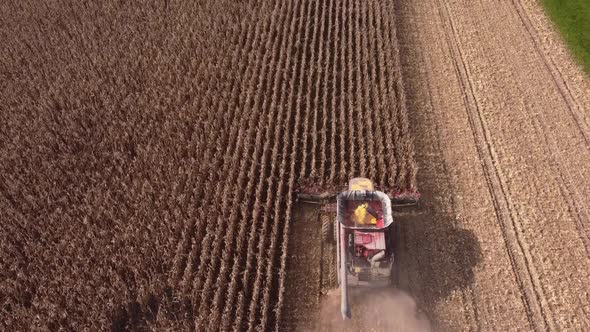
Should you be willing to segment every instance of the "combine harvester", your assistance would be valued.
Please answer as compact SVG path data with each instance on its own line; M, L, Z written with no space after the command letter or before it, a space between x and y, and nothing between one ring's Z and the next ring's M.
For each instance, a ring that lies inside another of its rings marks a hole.
M348 189L338 194L299 194L299 200L317 203L329 203L336 199L336 220L326 222L322 225L323 241L336 241L336 271L341 294L341 312L344 319L350 319L352 315L348 299L348 287L387 287L398 283L399 268L395 258L398 235L398 223L394 221L392 213L392 199L383 192L376 190L372 181L365 178L354 178L349 182ZM407 198L399 199L394 198L395 206L400 207L412 206L416 204L418 197L411 199Z

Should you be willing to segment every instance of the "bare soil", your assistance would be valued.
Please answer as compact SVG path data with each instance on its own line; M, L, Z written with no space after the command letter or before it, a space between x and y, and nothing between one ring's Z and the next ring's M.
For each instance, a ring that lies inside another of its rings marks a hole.
M435 208L449 210L451 219L458 227L473 234L481 249L481 261L473 271L472 283L441 301L433 301L423 284L416 289L417 298L441 326L451 329L538 330L588 330L589 324L587 280L590 272L588 209L587 199L590 182L589 120L590 84L569 56L536 1L478 2L440 1L398 2L397 10L403 59L404 75L416 140L425 205L437 200L426 193L429 181L441 182L442 194L449 198L448 203ZM430 271L449 271L444 264L432 264ZM411 279L421 281L427 273L418 273Z

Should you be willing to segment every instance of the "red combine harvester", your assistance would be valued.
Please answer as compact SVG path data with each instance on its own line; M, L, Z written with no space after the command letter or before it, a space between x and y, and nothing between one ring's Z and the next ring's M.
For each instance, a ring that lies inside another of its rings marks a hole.
M348 299L348 287L386 287L397 283L398 267L396 263L394 249L397 244L397 224L392 217L392 203L390 197L383 192L376 190L372 181L365 178L354 178L349 182L348 189L338 194L323 194L319 195L299 194L300 199L317 202L329 202L336 198L336 218L333 223L334 228L334 239L336 243L336 268L341 295L341 312L344 319L351 319L351 312ZM395 206L416 205L417 197L412 201L405 198ZM322 225L323 232L332 228L332 221L329 225Z
M351 312L348 301L348 285L358 286L381 287L391 285L395 259L393 247L395 238L390 198L384 193L374 190L373 184L370 180L362 178L355 178L349 182L349 190L341 193L337 197L337 217L335 223L335 230L337 245L337 266L338 276L341 293L341 312L344 319L351 319Z

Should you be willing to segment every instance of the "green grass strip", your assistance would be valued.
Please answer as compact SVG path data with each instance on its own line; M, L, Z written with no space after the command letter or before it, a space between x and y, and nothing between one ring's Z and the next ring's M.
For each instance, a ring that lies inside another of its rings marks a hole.
M590 75L590 0L541 0L549 15L556 25L577 59L581 62L586 72Z

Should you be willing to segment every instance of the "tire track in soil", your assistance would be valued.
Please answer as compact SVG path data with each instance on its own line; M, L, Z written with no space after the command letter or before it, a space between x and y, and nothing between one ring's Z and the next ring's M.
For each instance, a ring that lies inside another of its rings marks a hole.
M451 169L447 161L442 154L443 148L441 143L443 136L440 128L441 124L434 120L433 128L435 135L438 139L433 143L437 146L434 150L440 152L433 155L427 159L436 159L436 161L430 160L424 160L434 165L441 165L442 171L437 179L443 184L442 186L449 189L452 194L449 196L450 204L450 215L455 216L459 215L458 203L455 195L459 192L449 176ZM469 331L482 331L481 321L479 317L478 300L473 284L469 283L466 287L460 289L464 312L465 319L465 323L470 324ZM405 248L402 257L416 251L408 248L408 240L407 231L401 226L400 245ZM432 194L428 195L427 191L436 191L436 189L432 188L434 180L425 178L421 183L421 192L427 200ZM432 86L429 79L425 79L426 91L426 101L429 109L433 110L435 107L433 103ZM404 281L402 286L409 289L411 294L416 294L416 287L423 287L408 279ZM437 214L436 208L428 208L424 205L425 213L435 215ZM469 280L469 276L467 268L462 270L464 280ZM454 228L460 229L457 219L453 218L452 223ZM423 266L418 257L414 257L416 266ZM431 148L424 145L422 153L431 153L425 151ZM423 63L426 60L423 54L419 54ZM400 262L400 266L405 266L404 262ZM463 266L469 266L468 262L463 264ZM415 135L417 141L419 135ZM425 298L422 294L419 298ZM419 143L416 148L420 148ZM429 205L427 202L422 204Z
M573 178L568 169L562 162L566 157L556 145L555 140L550 138L548 133L551 132L548 128L546 120L536 114L531 119L536 132L539 137L543 137L546 147L547 155L551 156L551 161L550 166L553 170L555 180L559 187L561 194L566 202L574 220L577 230L585 248L586 254L590 256L590 241L587 228L585 228L584 221L590 219L583 196L579 194L571 180ZM529 110L532 115L534 113ZM582 204L581 208L578 204Z
M321 298L323 291L326 287L327 279L325 272L328 267L326 259L329 253L326 247L325 240L329 232L329 228L325 228L327 215L320 212L316 221L314 222L318 223L320 229L319 230L321 240L320 243L320 257L319 263L321 272L319 277L317 281L318 286L318 290L317 294L318 300Z
M552 87L553 78L538 56L536 47L525 32L516 43L527 47L520 47L520 51L496 40L488 40L482 34L480 54L490 54L489 62L475 62L482 68L493 68L495 62L502 61L506 68L496 63L499 72L508 69L510 74L487 78L494 84L494 79L500 78L510 92L506 91L507 103L514 105L514 101L522 100L512 112L513 120L520 122L520 135L498 133L498 118L488 114L498 154L499 169L504 172L507 193L514 199L513 206L522 238L530 249L532 267L537 271L537 288L542 294L541 304L545 309L553 329L576 326L583 321L575 317L587 317L587 297L583 293L584 286L577 281L588 276L587 234L582 227L581 221L587 213L586 201L580 192L588 189L585 180L588 171L585 167L590 156L576 121L557 87ZM481 3L485 17L492 17L493 13L506 16L514 30L524 31L520 17L509 3L499 7ZM523 160L521 164L506 163L507 156L518 156L518 151L513 151L506 139L517 139L521 134L523 139L522 157L529 154L528 160ZM471 25L479 26L490 35L504 36L504 28L490 22L479 24L477 20L464 22L463 30ZM540 170L531 172L531 185L518 182L522 180L506 178L515 171L527 169L526 163ZM518 65L509 59L521 59L523 50L538 66ZM542 232L545 228L554 229L556 234L545 240ZM538 199L527 200L524 189L528 192L538 193ZM540 80L547 83L553 88L547 91L545 85L534 84ZM530 218L540 218L538 223L526 222ZM494 91L488 90L490 98L498 97ZM566 252L556 255L563 246L567 246ZM571 179L577 179L577 186L570 186ZM547 195L545 188L551 189L552 195ZM570 278L564 278L565 273L570 273ZM564 273L554 273L560 268ZM528 81L532 84L521 84Z
M543 130L537 130L539 136L544 138L554 164L559 166L554 168L554 173L559 175L560 180L556 180L574 218L578 232L584 244L587 255L590 255L590 229L586 228L584 224L584 220L590 220L589 210L587 201L571 183L573 178L569 173L568 168L560 161L566 159L560 148L555 146L556 139L550 139L546 133L553 132L546 126L547 121L540 121L539 125L543 126ZM512 0L512 6L525 27L534 45L536 52L542 60L554 83L567 106L567 108L583 138L587 149L590 149L588 137L588 125L584 117L580 112L581 107L578 101L574 98L561 73L555 64L552 59L548 58L540 45L536 31L532 25L527 12L520 2ZM529 112L539 118L540 116L535 112ZM584 176L578 176L575 178L581 178ZM577 169L573 170L577 173Z
M460 216L455 194L459 192L450 177L451 169L443 153L444 149L441 143L444 139L439 122L431 120L432 130L436 138L431 142L420 142L421 134L414 135L417 151L416 159L424 171L418 174L421 191L423 199L421 206L422 213L436 219L437 223L446 222L444 217L439 216L443 206L448 206L448 214L453 217L450 221L454 229L461 229L456 216ZM414 266L423 271L433 269L420 260L417 248L413 248L412 243L416 244L415 237L415 228L406 226L419 221L410 219L402 218L402 225L400 229L400 248L403 248L398 256L399 266ZM478 307L478 300L473 284L469 283L465 286L460 288L463 315L465 320L460 323L462 328L466 328L470 331L482 331ZM423 291L420 282L421 277L408 275L408 268L401 269L400 282L400 287L407 290L412 294L425 301L429 301ZM420 99L428 103L427 109L434 110L432 88L430 79L421 78L426 86L425 92L426 96ZM428 199L433 199L442 188L449 190L451 194L447 195L449 202L437 203L429 203ZM460 269L464 280L471 280L467 267L471 266L467 259L462 255L464 269ZM416 119L414 114L413 124L414 130L428 130L425 123L419 124L415 122L425 121ZM442 171L435 172L433 177L428 169L439 164ZM426 57L421 53L417 54L423 63L427 61ZM397 30L400 35L411 32L404 31L402 25L402 30ZM395 8L396 14L401 14L399 8ZM406 261L407 257L412 257L413 262ZM416 47L424 50L423 44ZM415 112L424 112L416 107ZM413 39L414 44L421 42ZM437 326L441 322L434 321ZM409 14L417 16L416 12ZM404 52L404 46L399 51ZM411 84L405 88L412 88ZM405 54L406 61L409 55ZM444 331L444 327L439 327Z
M584 161L588 159L587 148L574 119L547 71L510 3L496 8L488 2L483 1L463 9L456 1L448 3L455 16L460 40L477 100L493 145L498 170L504 183L507 195L511 195L513 212L523 239L530 246L531 262L538 271L539 290L544 292L545 302L541 302L549 316L550 324L564 328L583 327L587 322L587 294L580 282L587 273L586 235L581 233L580 220L584 219L584 198L587 191ZM444 40L443 28L436 21L434 27L425 27L423 34L437 34L431 38L424 37L427 46L417 46L417 55L422 50L435 65L416 67L432 73L413 76L433 77L435 107L446 109L436 116L448 122L443 124L444 140L457 148L461 145L451 141L456 140L466 143L462 128L470 128L458 115L442 115L458 108L461 86L453 81L449 90L442 88L450 76L446 61L437 59L449 52L435 39ZM486 267L477 272L477 293L482 295L480 306L483 313L483 324L490 324L508 314L507 307L517 309L515 303L498 310L495 297L488 292L499 288L486 284L486 280L497 273L497 268ZM462 161L469 162L478 151L474 150L463 159L458 153L448 151L446 156L456 169L452 170L462 195L480 191L465 188L466 184L477 185L477 181L460 179L473 174L475 165L465 168ZM574 80L579 78L567 63L560 65L574 94L584 90L587 82ZM477 212L477 207L460 197L460 212L476 218L489 216ZM475 220L464 219L464 223L470 228L474 228L481 239L490 239L481 233L483 229L496 230L493 225L479 227ZM565 53L553 54L551 48L559 50L561 45L547 45L543 38L546 55L567 58ZM533 8L536 27L547 35L542 18ZM485 243L487 253L494 250L492 242ZM512 35L516 36L511 45L502 43ZM417 14L416 21L426 25L428 21ZM505 17L505 23L499 25L494 17ZM408 25L416 28L416 24L406 19ZM496 253L491 258L505 258ZM477 179L485 178L476 171ZM466 205L476 210L465 210ZM547 88L540 82L548 82ZM440 311L445 315L448 311L444 309ZM577 100L586 100L578 95Z
M556 155L561 155L560 150L556 147L554 143L545 133L548 132L544 119L543 120L533 116L531 120L539 137L543 137L546 148L552 160L550 166L554 171L554 177L559 187L560 192L564 199L572 216L575 220L576 226L584 244L584 248L587 255L590 255L589 246L590 244L586 235L581 214L584 213L585 220L588 220L588 214L581 212L576 203L576 200L572 198L571 192L575 192L574 187L570 184L568 171L560 161L564 157L562 156L556 157ZM589 309L582 306L581 309L587 316L590 315ZM581 303L583 303L585 299L579 298Z
M540 138L543 144L538 144L544 151L544 155L549 157L546 163L548 168L552 171L547 174L555 181L555 185L573 221L574 227L580 238L586 256L590 258L590 242L588 236L588 230L584 228L584 220L588 220L588 208L585 199L576 186L572 185L572 179L583 179L584 175L580 174L579 168L573 167L569 167L565 164L570 158L566 155L558 145L558 139L549 124L551 122L548 118L546 112L535 112L536 101L531 101L532 105L524 104L523 114L529 118L536 137ZM574 114L572 114L572 106L564 99L567 111L572 118L575 125L567 128L572 131L578 131L580 128ZM557 316L555 303L547 302L544 305L553 316ZM517 84L518 78L514 78L510 85L515 86L519 94L526 95L526 91L522 90ZM583 306L579 309L587 316L589 315L588 309ZM586 302L580 295L576 296L580 304ZM548 58L543 54L539 54L542 61L546 62ZM556 91L563 97L563 91L557 86ZM535 44L535 52L540 53L539 46ZM520 15L514 14L519 20L523 19ZM528 77L521 76L520 80L526 80ZM506 49L506 54L509 54L510 49ZM554 80L553 73L549 73ZM542 210L541 205L537 209ZM583 155L587 151L582 151ZM558 323L553 322L555 326Z
M501 227L504 240L510 259L525 305L530 326L537 331L547 331L551 326L541 304L547 300L541 300L542 296L535 285L538 281L538 277L531 264L531 257L523 240L519 237L512 203L506 191L506 187L499 170L496 166L496 157L475 95L470 77L459 44L448 7L443 3L437 0L438 12L440 19L444 26L446 39L450 49L457 75L464 92L464 102L471 128L485 175L490 194L493 199L497 220Z
M552 162L548 164L552 170L553 177L575 221L576 227L585 248L586 254L590 256L590 242L588 232L584 227L584 220L589 220L588 206L584 197L571 183L573 178L585 178L576 168L567 167L563 161L568 159L561 149L555 145L558 141L549 125L550 121L544 112L536 112L530 106L525 104L525 108L524 113L530 115L531 122L538 137L542 137L545 143L540 145L551 158ZM541 50L536 37L529 22L528 24L523 24L526 28L535 47L535 51L544 63L554 82L556 84L557 90L566 104L568 111L571 115L578 130L585 141L584 131L580 129L580 124L577 117L574 113L574 107L579 109L579 104L573 97L568 88L564 91L558 81L560 81L565 86L564 78L559 75L560 80L557 79L549 66L554 66L553 70L559 72L554 63L548 59L544 52ZM526 12L522 13L518 12L523 8L518 4L513 1L512 6L519 20L528 22L528 18ZM516 86L520 94L524 95L527 93L517 86L517 82L512 79L512 85ZM572 176L570 171L574 172L576 176ZM522 80L527 77L521 77Z
M581 111L581 106L573 96L561 73L552 59L548 58L540 45L537 34L531 22L526 10L518 0L510 0L517 14L528 33L537 53L542 60L547 70L550 74L554 83L567 106L568 110L574 119L579 130L584 139L587 149L590 149L590 141L588 137L590 131L587 123Z

